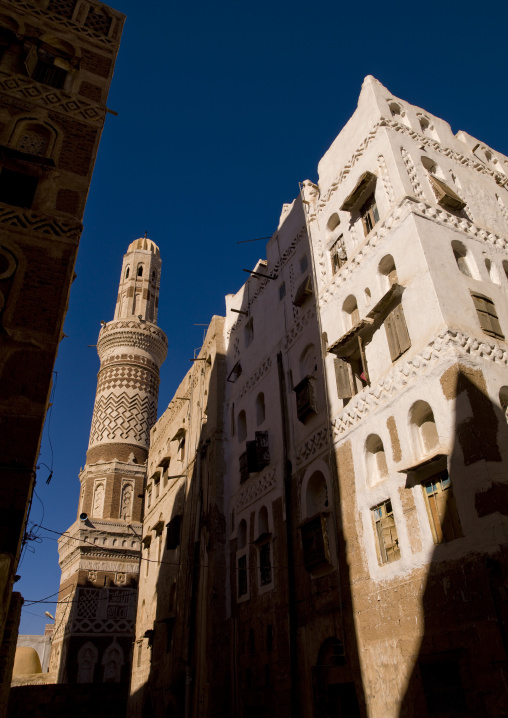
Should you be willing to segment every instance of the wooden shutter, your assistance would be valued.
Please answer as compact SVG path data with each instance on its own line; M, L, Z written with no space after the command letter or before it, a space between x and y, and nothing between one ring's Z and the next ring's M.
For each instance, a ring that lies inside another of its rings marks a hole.
M335 358L334 362L337 387L338 398L343 399L350 399L353 395L350 368L348 362L340 358Z
M24 62L27 73L30 77L32 76L38 61L38 53L36 45L32 45L29 50L27 54Z
M444 181L429 173L429 177L432 188L436 196L439 205L447 209L458 211L464 208L466 204Z
M393 515L389 515L381 519L379 523L381 527L381 532L384 549L386 553L386 561L391 562L400 558L400 550L398 544L398 539L397 532Z
M267 431L260 432L256 431L255 433L256 453L256 458L258 469L258 471L270 464L270 459L268 433Z
M427 497L434 530L434 538L436 543L442 543L444 539L441 522L441 513L443 509L442 503L437 500L438 495L435 493Z
M410 347L411 343L405 320L403 309L399 303L387 317L385 321L385 328L392 361L394 361Z
M472 294L472 298L477 312L481 327L486 333L502 338L504 337L497 315L494 303L489 298L478 295Z
M410 349L411 343L406 324L403 309L400 303L392 312L395 322L395 327L399 348L399 355Z

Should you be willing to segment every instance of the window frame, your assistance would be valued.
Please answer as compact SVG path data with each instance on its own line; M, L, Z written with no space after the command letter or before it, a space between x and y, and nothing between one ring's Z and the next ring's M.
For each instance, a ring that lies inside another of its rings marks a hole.
M380 565L385 565L400 560L401 554L397 528L391 499L386 499L370 509L378 551L378 558ZM388 530L391 538L391 544L389 547L385 541L385 530ZM393 551L393 554L389 555L389 551Z
M505 340L505 336L502 331L494 301L489 297L480 293L471 291L470 292L479 321L480 327L485 334L497 339Z
M430 527L435 544L448 543L464 536L448 470L443 470L423 480L421 484ZM431 493L428 489L429 484L437 487ZM444 475L447 483L446 489L442 487ZM437 483L442 484L439 488Z

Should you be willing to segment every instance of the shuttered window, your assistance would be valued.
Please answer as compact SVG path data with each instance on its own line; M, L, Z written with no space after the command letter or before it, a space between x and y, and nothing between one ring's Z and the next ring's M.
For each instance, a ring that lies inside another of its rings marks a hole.
M347 261L347 256L344 245L343 235L340 236L335 242L330 249L330 256L332 268L332 274L335 275L339 270Z
M403 309L401 303L394 308L386 318L385 323L386 332L391 358L394 361L411 347L411 343L405 320Z
M439 205L448 210L459 211L463 209L466 205L459 195L452 190L443 180L429 173L429 179L433 190Z
M502 339L505 338L500 325L494 303L491 299L483 295L475 294L471 294L476 309L482 330L487 334L494 337Z
M350 367L348 362L341 358L335 358L334 362L337 388L338 399L349 399L356 393L353 386Z
M387 500L372 509L373 518L376 532L381 562L383 564L393 562L400 559L400 551L396 526L392 508L391 501Z
M167 529L166 545L168 550L173 550L177 548L180 544L181 529L182 517L181 515L177 515L166 525Z
M328 539L327 526L327 520L325 514L320 514L308 520L300 526L304 559L304 563L307 570L311 570L317 566L331 563Z
M437 544L450 541L463 536L463 534L448 472L446 470L424 482L423 489L425 499L434 541Z
M361 216L364 229L364 234L367 235L372 230L374 226L379 220L379 214L374 193L373 193L361 207L359 211Z

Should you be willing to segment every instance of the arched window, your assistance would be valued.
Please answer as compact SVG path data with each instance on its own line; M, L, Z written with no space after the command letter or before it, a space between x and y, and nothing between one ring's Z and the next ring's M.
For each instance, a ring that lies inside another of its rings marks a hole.
M137 275L138 277L142 277L143 275L143 266L141 263L139 266L138 264Z
M269 533L268 511L266 507L263 505L259 511L258 518L258 536Z
M126 269L125 276L126 280L129 276L130 272L130 267L127 267Z
M247 427L246 412L243 410L239 412L238 417L237 425L238 431L238 441L241 442L245 441L247 434Z
M247 525L245 519L242 519L238 527L238 533L237 531L238 539L238 550L241 550L245 548L247 544Z
M115 638L105 651L102 659L102 663L104 670L103 683L120 683L121 677L121 669L124 663L123 651Z
M385 255L380 262L378 266L378 270L381 280L382 290L386 291L394 284L396 284L398 279L394 260L392 255Z
M364 291L365 298L365 302L367 306L370 306L371 302L371 292L370 288L366 287Z
M265 420L265 397L263 392L260 392L256 399L256 415L257 425L260 426Z
M93 643L87 642L79 649L77 658L78 662L77 683L94 683L94 672L98 657L98 650Z
M462 243L455 239L452 243L452 248L457 266L461 273L469 277L473 277L474 260L472 258L471 254Z
M428 403L424 401L417 401L412 407L410 413L410 420L412 428L413 438L416 453L418 457L426 456L439 446L439 438L432 409Z
M366 440L367 466L369 475L370 483L374 484L384 479L388 475L388 471L386 457L382 440L378 435L372 434Z
M340 218L338 214L339 213L333 213L330 217L326 225L327 231L328 236L330 236L334 233L335 229L339 226L340 222Z
M325 477L321 471L315 471L311 476L306 487L305 506L306 516L311 517L319 512L327 510L329 506L328 488Z
M431 122L429 118L419 114L419 122L421 131L424 135L433 138L431 139L440 140L435 130L434 126Z
M48 156L53 143L54 135L47 127L39 123L22 121L21 126L17 126L14 132L13 139L15 138L15 143L18 150L24 153L43 157Z
M395 121L400 122L409 127L409 123L406 111L404 109L400 103L393 101L389 103L389 108L391 115Z
M152 272L152 281L155 281L156 279L156 272L154 269Z
M499 276L496 265L492 263L490 259L486 258L485 261L485 265L488 272L490 278L492 282L496 284L500 284Z
M445 175L437 163L428 156L425 155L421 157L421 161L423 166L428 173L432 175L440 178L444 180L446 179Z
M344 302L342 307L346 322L346 329L352 328L359 323L360 317L356 297L353 295L349 295Z

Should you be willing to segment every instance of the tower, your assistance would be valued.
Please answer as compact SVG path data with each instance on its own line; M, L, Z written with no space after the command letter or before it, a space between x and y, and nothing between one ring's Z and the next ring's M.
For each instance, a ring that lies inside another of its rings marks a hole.
M50 671L58 672L58 681L66 683L118 683L127 686L134 629L142 526L142 494L145 480L150 428L156 419L160 367L166 357L167 337L156 324L161 264L159 249L150 239L142 238L130 243L123 261L114 320L102 325L97 344L100 366L86 465L80 474L81 489L77 519L58 543L62 573L58 608L56 616Z

